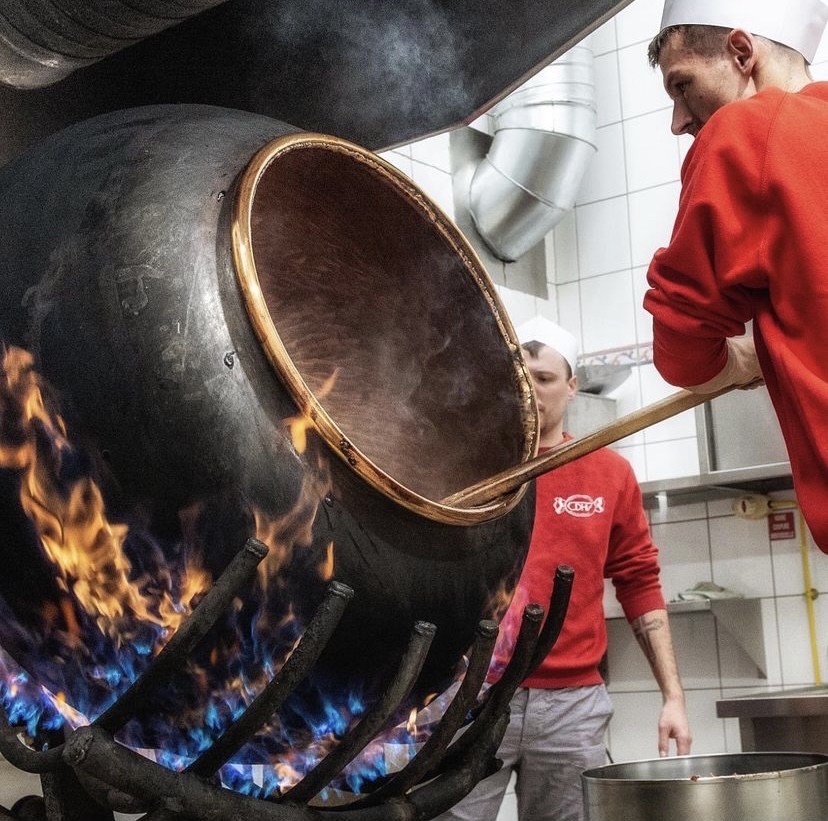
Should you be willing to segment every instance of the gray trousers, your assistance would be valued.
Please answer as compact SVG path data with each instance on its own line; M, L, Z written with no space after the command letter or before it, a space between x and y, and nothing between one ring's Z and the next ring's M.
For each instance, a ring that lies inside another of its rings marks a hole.
M452 809L439 817L439 821L495 821L512 773L516 774L516 795L519 821L582 821L584 814L580 774L585 770L607 764L605 733L614 710L605 687L601 685L555 690L519 689L512 700L510 722L497 754L504 764L498 772L482 781Z

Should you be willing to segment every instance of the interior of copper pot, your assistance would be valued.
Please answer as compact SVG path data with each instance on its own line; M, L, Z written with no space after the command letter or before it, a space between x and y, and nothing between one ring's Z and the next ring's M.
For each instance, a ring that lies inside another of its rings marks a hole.
M294 397L335 451L377 488L427 515L448 495L524 461L535 452L536 422L529 380L512 329L488 275L458 230L405 176L373 154L339 139L302 133L278 139L260 151L245 170L237 196L234 232L236 264L249 311L262 343Z

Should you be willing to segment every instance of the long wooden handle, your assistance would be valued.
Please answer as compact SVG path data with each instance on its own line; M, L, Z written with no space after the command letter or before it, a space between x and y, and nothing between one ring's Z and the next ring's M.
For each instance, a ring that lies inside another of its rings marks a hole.
M536 477L666 419L697 406L732 390L736 386L729 386L713 393L699 394L681 390L665 398L626 415L583 437L571 440L532 459L474 484L443 499L442 504L454 507L469 507L491 502Z

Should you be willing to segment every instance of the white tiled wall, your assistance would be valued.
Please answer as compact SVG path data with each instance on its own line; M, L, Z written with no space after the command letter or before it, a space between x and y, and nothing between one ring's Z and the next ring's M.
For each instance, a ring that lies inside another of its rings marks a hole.
M660 21L662 0L636 0L589 37L595 59L598 153L583 181L576 207L546 238L549 299L501 287L500 294L516 324L539 312L561 323L580 339L584 356L610 349L645 347L652 340L649 316L642 308L646 268L654 251L668 241L678 201L680 165L692 140L670 134L670 107L658 73L648 66L645 49ZM708 613L672 617L675 645L687 692L696 753L738 751L741 745L736 719L716 719L715 702L724 696L766 688L806 686L816 681L803 578L803 561L799 539L770 542L766 520L746 521L732 515L730 499L671 508L652 514L653 535L661 550L663 582L668 599L701 581L711 581L761 601L767 678L763 677L730 634ZM610 685L616 708L608 744L615 761L656 756L656 722L660 696L624 619L611 618ZM692 410L620 442L617 448L630 460L641 482L693 474L698 471L695 419ZM392 159L451 213L450 178L445 134L393 153ZM806 530L808 562L819 597L815 600L816 647L823 680L828 674L828 559L814 547ZM662 381L651 365L645 364L615 393L619 416L664 397L675 390ZM815 79L828 79L828 42L824 41L813 67ZM515 815L512 795L501 812L500 821L511 821ZM609 615L620 612L610 592L605 600Z
M709 613L675 614L671 619L676 653L688 699L695 739L693 751L699 753L732 752L742 749L736 720L716 718L715 703L719 698L766 689L793 688L814 685L828 674L828 559L815 547L806 529L803 559L802 522L794 509L797 531L794 539L770 541L767 519L745 520L732 514L732 500L724 500L677 507L651 513L652 534L661 551L662 583L668 600L701 581L711 581L746 597L760 600L765 667L762 671L729 630ZM609 747L616 761L657 755L655 727L659 696L625 621L621 618L610 619L609 685L617 711L611 725ZM811 632L804 579L806 566L810 570L812 588L820 594L813 603L816 631ZM609 616L621 615L609 590L604 603ZM649 719L652 732L627 733L630 726L646 727ZM771 495L780 505L793 500L793 494ZM812 658L816 648L817 667Z

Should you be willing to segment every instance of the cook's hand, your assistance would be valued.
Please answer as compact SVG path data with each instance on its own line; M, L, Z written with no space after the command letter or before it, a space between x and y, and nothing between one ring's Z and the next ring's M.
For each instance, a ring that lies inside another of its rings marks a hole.
M670 739L675 739L676 755L686 755L690 753L692 741L685 705L683 699L666 700L663 705L658 724L658 747L660 756L664 757L670 754Z
M726 340L728 353L727 363L720 373L709 381L687 388L692 392L701 394L712 393L731 386L744 390L753 389L764 383L756 354L754 340L751 336L729 338Z

